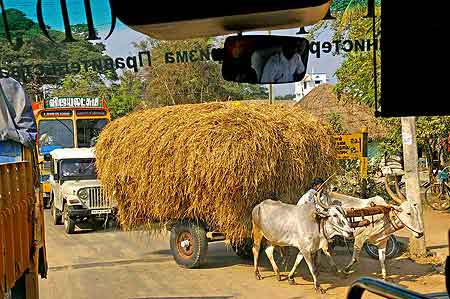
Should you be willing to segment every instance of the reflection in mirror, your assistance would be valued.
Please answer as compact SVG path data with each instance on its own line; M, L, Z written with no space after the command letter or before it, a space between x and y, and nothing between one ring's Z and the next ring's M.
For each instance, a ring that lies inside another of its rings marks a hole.
M49 140L49 137L47 133L45 133L41 135L39 139L39 143L42 145L47 145Z
M225 42L222 73L225 80L243 83L266 84L288 83L301 81L306 73L309 50L308 43L306 39L298 37L258 35L251 35L247 36L236 36L228 37Z

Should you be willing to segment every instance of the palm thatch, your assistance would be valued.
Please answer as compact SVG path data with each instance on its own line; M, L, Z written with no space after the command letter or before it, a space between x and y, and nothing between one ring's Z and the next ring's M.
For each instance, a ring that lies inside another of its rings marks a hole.
M313 117L298 108L264 104L227 103L192 104L142 110L111 122L102 132L95 149L99 177L107 196L112 196L118 203L120 223L127 229L156 222L163 223L183 219L201 220L209 224L212 229L223 232L233 243L237 243L249 236L251 225L251 212L254 206L274 194L278 194L281 200L293 203L298 196L306 190L311 179L318 176L325 177L334 171L336 166L334 145L330 130Z
M343 125L344 129L349 132L359 132L364 127L368 127L369 138L376 140L383 138L388 131L384 124L374 116L374 112L369 107L351 102L352 101L339 100L333 91L333 85L329 84L321 84L315 88L296 104L296 106L301 108L315 116L325 121L328 121L331 113L336 113L342 117Z

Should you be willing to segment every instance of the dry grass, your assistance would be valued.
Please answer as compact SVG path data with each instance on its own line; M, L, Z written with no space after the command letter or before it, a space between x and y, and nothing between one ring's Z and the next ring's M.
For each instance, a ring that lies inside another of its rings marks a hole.
M293 202L307 187L312 178L319 176L326 177L336 169L334 145L330 130L300 108L262 104L209 103L173 106L139 111L112 122L103 131L96 146L97 165L99 177L107 195L115 198L118 202L120 222L124 227L129 229L150 223L165 223L172 220L185 219L201 220L209 224L212 229L223 232L233 243L241 241L250 234L251 212L254 206L275 193L285 202Z
M376 140L383 138L388 131L388 128L378 119L374 115L374 110L364 105L357 104L349 100L347 101L344 99L339 100L333 91L333 85L329 84L322 84L315 88L300 101L295 105L302 108L306 111L317 117L327 121L331 112L337 113L342 116L343 124L344 128L349 132L359 132L364 127L368 127L369 137Z

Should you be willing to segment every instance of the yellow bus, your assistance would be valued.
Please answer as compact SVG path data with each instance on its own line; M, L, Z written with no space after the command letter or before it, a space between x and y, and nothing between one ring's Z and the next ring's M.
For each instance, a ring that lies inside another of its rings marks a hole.
M49 162L44 161L44 155L50 153L52 150L60 148L81 148L93 146L101 130L110 122L111 118L110 113L106 105L105 101L99 98L81 97L52 97L32 104L38 128L38 136L36 141L39 152L39 158L41 170L41 175L40 180L43 188L44 200L44 206L48 208L50 203L49 167Z

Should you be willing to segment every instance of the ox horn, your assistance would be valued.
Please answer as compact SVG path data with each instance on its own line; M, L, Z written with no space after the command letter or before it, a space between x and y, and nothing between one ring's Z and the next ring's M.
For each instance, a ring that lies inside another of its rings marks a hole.
M395 189L398 196L401 200L406 201L406 196L401 192L399 187L398 182L397 176L394 176Z
M320 186L318 190L319 191L321 191L326 183L334 176L335 176L336 173L333 174L324 181Z
M336 173L334 173L323 182L318 189L316 195L316 203L324 209L329 209L329 207L322 202L321 199L320 199L323 188L328 181L334 176L335 176Z
M320 188L316 194L315 193L316 199L316 203L321 207L326 210L327 210L330 208L322 202L321 199L322 190Z
M400 197L393 192L390 187L389 183L388 176L385 176L385 186L388 193L394 201L401 205L403 201L402 197ZM397 184L396 188L398 188L398 184ZM396 182L397 182L396 178L395 181Z

